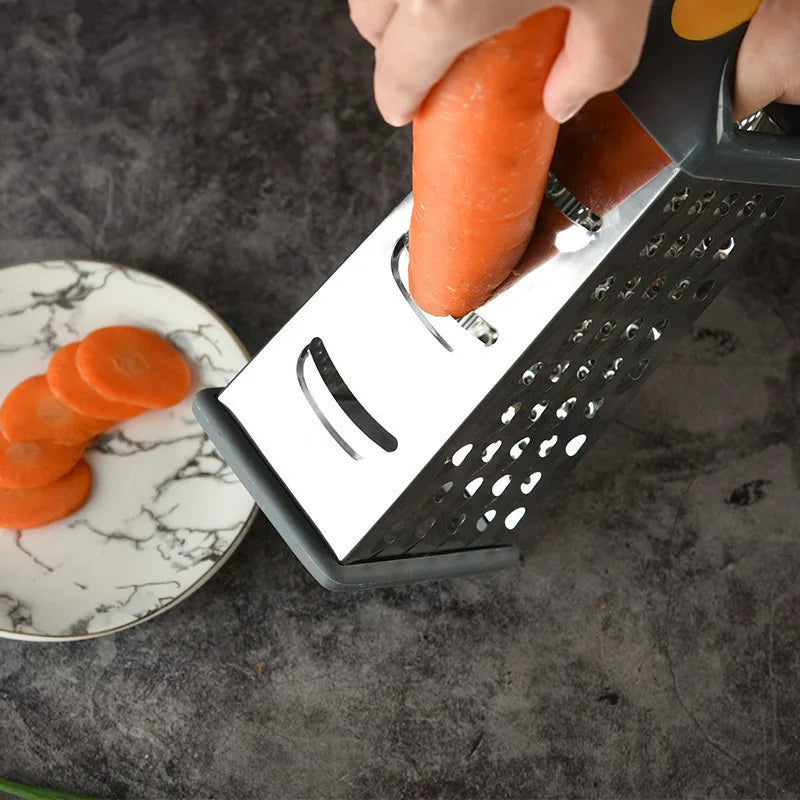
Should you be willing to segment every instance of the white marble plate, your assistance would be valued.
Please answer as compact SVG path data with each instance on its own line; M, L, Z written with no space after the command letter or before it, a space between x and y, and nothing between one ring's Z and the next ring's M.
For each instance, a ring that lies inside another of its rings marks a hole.
M247 353L230 329L209 309L187 293L150 274L105 263L81 261L50 261L0 269L0 400L22 379L45 371L50 355L61 345L78 340L96 328L112 324L140 325L161 332L186 355L194 370L194 386L188 397L172 409L149 412L111 428L87 454L95 480L90 502L70 518L47 527L21 532L0 528L0 635L18 639L57 640L85 638L114 632L146 620L174 606L208 579L224 562L244 536L256 510L253 501L208 441L191 412L192 397L200 387L225 385L246 363Z

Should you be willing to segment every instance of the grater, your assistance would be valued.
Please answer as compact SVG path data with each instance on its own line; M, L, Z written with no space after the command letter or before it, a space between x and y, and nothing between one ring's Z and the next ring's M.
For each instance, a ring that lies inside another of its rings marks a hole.
M733 70L743 27L705 43L684 41L671 32L669 2L656 0L639 68L617 94L673 162L600 220L551 175L547 197L575 222L557 238L558 253L460 320L428 316L415 305L407 290L407 235L413 199L407 196L225 389L203 390L195 399L195 414L215 445L292 550L318 582L330 589L366 588L465 575L509 567L521 558L516 542L545 494L563 480L731 277L754 235L800 196L800 140L786 122L792 111L765 109L737 126L732 117Z

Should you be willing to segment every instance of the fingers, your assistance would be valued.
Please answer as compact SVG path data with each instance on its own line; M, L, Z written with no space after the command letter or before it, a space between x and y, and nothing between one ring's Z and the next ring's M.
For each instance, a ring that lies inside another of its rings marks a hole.
M646 34L651 0L630 0L624 3L597 0L590 3L574 3L571 8L571 15L564 48L556 60L545 87L544 104L549 114L560 123L572 117L592 96L615 89L625 82L637 66Z
M458 3L435 0L400 0L376 49L375 94L378 108L388 123L399 126L408 123L431 88L445 73L461 52L476 43L509 27L535 11L555 4L544 0L468 0Z
M350 17L358 31L373 47L377 46L391 17L394 12L396 4L395 0L349 0Z
M750 23L738 55L734 101L734 119L742 119L774 101L800 105L800 0L762 0L760 7Z

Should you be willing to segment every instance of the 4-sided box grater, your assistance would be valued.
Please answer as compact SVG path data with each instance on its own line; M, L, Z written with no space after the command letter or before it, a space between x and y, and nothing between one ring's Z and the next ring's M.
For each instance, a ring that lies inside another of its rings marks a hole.
M430 317L415 306L406 289L407 235L413 198L407 196L225 389L200 392L194 411L213 442L272 523L314 577L328 588L361 588L467 574L509 566L520 558L515 539L546 492L564 479L730 278L753 236L800 194L800 140L775 123L781 112L768 109L743 125L733 124L731 99L734 67L742 29L706 42L681 41L670 29L668 2L656 2L640 67L618 95L673 162L603 219L599 230L580 203L566 203L555 179L550 196L578 222L562 237L561 251L462 320Z

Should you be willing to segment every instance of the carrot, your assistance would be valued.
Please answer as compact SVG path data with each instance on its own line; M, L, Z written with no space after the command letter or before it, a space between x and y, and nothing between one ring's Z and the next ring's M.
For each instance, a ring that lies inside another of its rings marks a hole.
M36 487L50 483L70 471L82 456L85 449L85 444L64 445L46 441L36 442L9 442L4 435L0 432L0 489L12 489Z
M561 8L552 8L533 15L512 28L482 42L460 56L441 81L430 91L413 123L413 208L409 236L409 289L416 303L429 314L460 316L482 304L513 269L528 244L545 189L559 125L545 112L542 102L544 84L555 59L562 46L569 12Z
M602 217L612 210L655 175L670 164L671 160L633 115L615 93L604 93L590 100L578 114L561 127L550 169L578 199ZM541 208L530 244L513 273L500 289L505 290L524 274L556 254L555 235L573 224L551 202L545 202Z
M170 343L154 332L130 326L112 326L99 329L88 335L78 347L76 361L81 376L95 391L112 401L154 408L162 408L172 406L184 398L191 385L191 372L185 359Z
M85 442L104 430L111 424L108 420L97 419L79 414L63 405L52 395L45 375L40 375L28 379L17 385L8 395L0 408L0 427L8 440L12 442L21 442L49 440L65 444L75 444Z
M761 0L701 0L676 0L672 9L672 26L676 33L683 38L695 41L711 39L726 33L752 18L759 6Z
M90 494L92 485L92 473L86 461L81 459L68 473L46 485L38 487L17 489L0 489L0 527L20 530L40 527L67 517L83 506Z
M73 343L59 349L51 358L47 372L47 379L50 390L59 401L72 410L84 415L100 419L117 420L131 418L147 410L140 406L117 402L107 399L93 390L81 376L76 363L76 355L80 343Z

